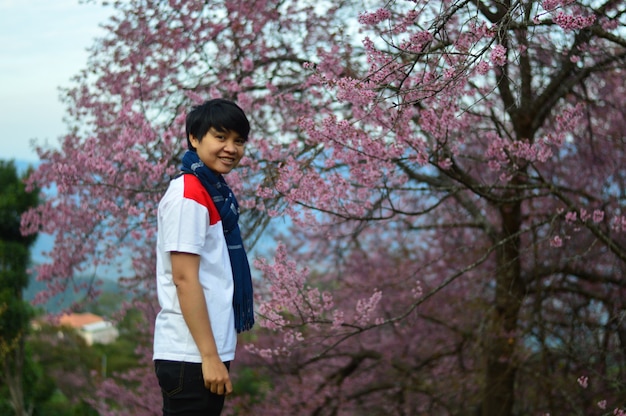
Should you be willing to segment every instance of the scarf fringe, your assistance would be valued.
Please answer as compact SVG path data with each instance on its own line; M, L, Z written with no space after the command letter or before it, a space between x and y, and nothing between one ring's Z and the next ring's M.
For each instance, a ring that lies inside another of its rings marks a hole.
M251 301L246 301L242 304L236 305L239 311L235 310L235 315L236 319L235 326L238 334L239 333L250 330L254 326L255 320L254 321L253 304Z

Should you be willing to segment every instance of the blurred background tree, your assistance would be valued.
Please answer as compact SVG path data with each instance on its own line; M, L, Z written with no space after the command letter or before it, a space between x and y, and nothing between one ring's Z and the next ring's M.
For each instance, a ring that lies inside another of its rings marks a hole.
M25 346L25 338L29 330L30 320L33 316L33 309L23 298L23 292L29 282L30 248L37 238L37 233L22 235L20 230L22 213L37 206L39 198L39 189L26 191L23 179L29 175L30 170L20 177L13 161L0 161L0 361L2 368L0 376L0 413L5 414L9 411L18 416L31 415L35 400L39 398L40 379L27 356Z

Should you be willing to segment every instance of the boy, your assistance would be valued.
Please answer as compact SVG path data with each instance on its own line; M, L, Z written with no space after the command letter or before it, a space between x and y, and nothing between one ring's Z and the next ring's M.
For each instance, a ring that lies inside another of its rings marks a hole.
M225 396L233 391L228 371L230 362L234 359L237 333L251 328L253 324L252 289L249 266L238 226L239 209L235 197L222 177L237 166L243 155L250 128L249 123L243 110L233 102L223 99L213 99L192 108L186 119L186 129L188 149L184 156L180 174L173 178L158 207L157 266L157 292L161 309L155 321L154 350L155 371L163 394L163 415L179 414L190 415L219 415L223 408Z

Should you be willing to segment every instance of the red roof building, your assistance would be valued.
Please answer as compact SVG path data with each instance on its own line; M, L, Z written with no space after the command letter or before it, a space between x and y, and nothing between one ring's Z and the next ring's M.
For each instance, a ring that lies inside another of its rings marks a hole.
M59 320L60 325L73 328L78 332L88 345L93 345L94 343L107 344L114 342L120 334L117 329L112 323L97 315L90 313L74 313L62 315Z

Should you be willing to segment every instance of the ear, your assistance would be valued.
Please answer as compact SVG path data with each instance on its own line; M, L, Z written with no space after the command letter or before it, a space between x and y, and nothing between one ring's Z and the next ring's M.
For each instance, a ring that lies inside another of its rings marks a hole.
M199 144L199 140L192 134L189 135L189 140L191 144L194 149L197 149L197 145Z

